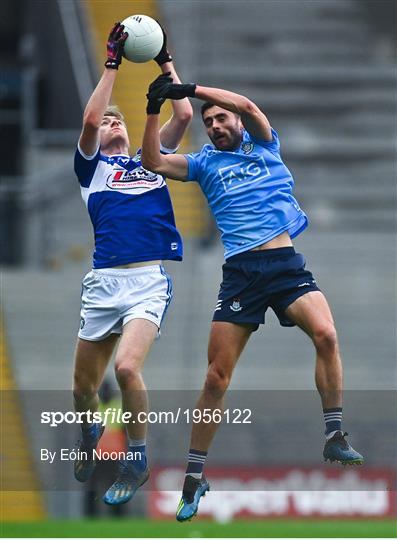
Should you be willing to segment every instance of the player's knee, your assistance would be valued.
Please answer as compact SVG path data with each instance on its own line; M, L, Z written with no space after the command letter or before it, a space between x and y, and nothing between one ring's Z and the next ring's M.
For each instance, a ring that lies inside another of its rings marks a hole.
M140 371L134 365L130 363L121 363L116 365L115 370L115 375L121 389L126 388L133 386L136 381L141 379L141 375Z
M332 354L336 352L338 347L338 343L336 329L332 323L328 323L320 326L316 329L313 335L313 341L315 346L317 350L320 354Z
M84 401L88 401L92 399L96 394L98 390L97 385L87 377L82 377L78 375L74 375L73 393L74 399L79 402Z
M230 381L230 375L223 369L220 366L210 365L207 374L205 383L205 387L206 391L210 393L214 397L218 398L223 396L227 389L229 385Z

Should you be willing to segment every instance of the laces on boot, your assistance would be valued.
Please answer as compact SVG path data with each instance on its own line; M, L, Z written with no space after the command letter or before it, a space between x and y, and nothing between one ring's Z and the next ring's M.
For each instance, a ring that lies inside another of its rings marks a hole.
M197 489L201 482L200 480L190 476L187 476L184 483L182 495L186 502L189 504L193 502L195 493Z

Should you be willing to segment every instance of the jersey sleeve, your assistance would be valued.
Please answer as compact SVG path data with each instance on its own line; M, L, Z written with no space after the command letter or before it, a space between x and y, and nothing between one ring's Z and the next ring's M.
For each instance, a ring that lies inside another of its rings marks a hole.
M273 152L278 153L279 153L280 149L280 144L278 135L276 131L272 128L271 127L272 136L272 140L270 141L266 141L262 139L259 139L250 135L251 140L255 143Z
M171 149L164 146L160 143L160 152L163 154L175 154L177 151L179 147L179 146L174 149Z
M188 171L186 179L186 181L198 181L198 178L200 166L200 159L201 153L190 153L188 154L184 154L185 159L186 158L188 165Z
M84 187L89 187L97 166L99 160L100 154L100 149L99 144L97 151L91 156L87 156L81 149L79 143L75 151L74 163L74 170L81 186Z

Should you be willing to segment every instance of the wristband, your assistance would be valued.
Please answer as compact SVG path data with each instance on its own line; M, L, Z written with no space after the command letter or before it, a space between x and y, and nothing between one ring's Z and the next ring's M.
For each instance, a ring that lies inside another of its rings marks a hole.
M105 62L104 66L107 68L114 69L118 70L118 69L120 62L116 60L110 59L109 59Z
M161 107L164 101L165 100L148 100L146 109L146 113L149 114L159 114L160 112Z

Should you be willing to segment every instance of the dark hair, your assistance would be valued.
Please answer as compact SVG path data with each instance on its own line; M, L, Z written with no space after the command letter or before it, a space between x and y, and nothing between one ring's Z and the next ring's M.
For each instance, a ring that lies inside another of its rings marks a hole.
M212 103L207 101L208 102L204 102L201 107L201 115L203 118L205 111L214 106L216 106Z
M215 106L215 104L211 102L204 102L202 106L201 107L201 113L202 119L206 110L207 110ZM239 117L240 117L240 114L235 112L234 114Z

